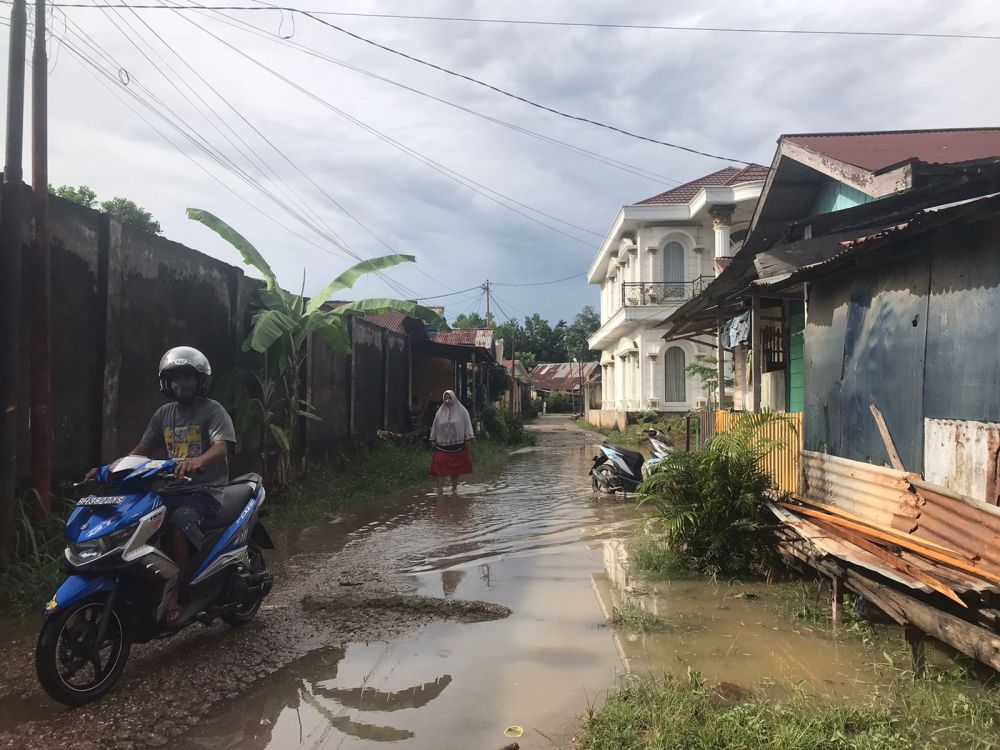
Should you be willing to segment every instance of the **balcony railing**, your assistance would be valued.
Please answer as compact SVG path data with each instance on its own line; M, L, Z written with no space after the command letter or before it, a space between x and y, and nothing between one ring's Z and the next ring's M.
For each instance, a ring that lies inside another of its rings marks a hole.
M646 282L623 282L622 287L622 306L654 305L669 304L687 300L701 293L714 276L701 276L692 280L686 281Z

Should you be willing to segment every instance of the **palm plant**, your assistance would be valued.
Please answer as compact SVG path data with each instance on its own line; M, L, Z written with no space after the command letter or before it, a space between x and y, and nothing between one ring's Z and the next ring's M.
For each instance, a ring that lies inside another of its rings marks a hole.
M769 425L788 420L784 416L771 412L743 414L729 432L716 435L704 451L692 453L673 453L664 460L640 488L640 503L655 503L664 540L690 568L709 573L742 574L769 570L774 561L774 538L763 525L762 505L775 487L773 479L761 466L762 459L784 443L764 435Z
M315 334L337 352L348 353L351 345L345 322L347 316L370 315L393 311L418 319L444 330L449 327L435 311L412 302L388 298L363 299L328 310L326 303L336 293L349 289L362 276L416 260L412 255L393 254L365 260L347 269L308 301L303 293L295 294L282 289L273 271L261 253L241 234L210 212L198 209L188 209L187 216L205 225L231 244L241 255L245 263L262 274L265 286L260 296L261 308L254 316L250 333L243 346L264 356L261 371L255 377L258 394L251 400L252 411L258 414L264 443L273 442L278 450L277 485L284 484L288 479L294 440L299 418L319 420L311 405L302 397L301 378L306 356L305 341Z

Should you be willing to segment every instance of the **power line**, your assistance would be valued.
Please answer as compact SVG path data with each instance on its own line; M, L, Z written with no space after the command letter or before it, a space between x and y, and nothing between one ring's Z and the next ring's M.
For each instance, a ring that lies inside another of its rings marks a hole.
M493 282L495 286L518 287L526 287L541 286L560 283L581 277L586 276L586 272L582 272L573 275L557 279L539 282L521 283L515 283Z
M258 6L236 5L200 6L192 5L179 5L180 10L190 10L205 7L216 10L247 11L277 10L311 16L333 16L381 19L536 26L626 30L747 34L845 36L887 38L947 39L968 40L1000 40L1000 35L932 32L875 31L853 30L726 27L691 25L636 24L551 20L396 14L311 10L276 5ZM158 10L160 6L144 4L106 3L85 4L81 3L53 3L50 7L63 8L92 9L98 7ZM2 0L2 4L12 4L10 0Z
M699 155L720 160L750 165L748 161L719 155L646 136L606 123L582 116L571 114L491 84L469 75L455 71L440 65L401 51L351 31L310 13L289 8L279 8L292 12L298 12L323 25L366 44L446 74L472 83L531 106L568 119L589 124L641 140ZM278 8L268 3L268 7Z
M412 301L422 301L434 299L439 299L459 295L468 292L483 289L482 285L477 285L466 289L460 290L446 294L436 295L418 298Z
M271 193L249 174L216 148L164 102L157 97L146 87L134 77L126 74L125 80L148 93L151 98L158 103L162 110L169 112L176 120L180 120L183 125L178 125L176 121L170 120L168 116L153 107L133 90L131 85L124 85L125 91L152 112L203 151L215 162L279 205L292 216L335 246L343 250L348 255L356 260L362 260L361 256L350 248L347 243L328 227L321 228L285 203L282 199ZM329 249L312 241L293 231L276 220L272 215L261 210L227 185L202 167L197 161L192 160L195 164L237 197L296 237L305 241L324 252L331 253ZM122 65L90 38L88 34L80 27L74 23L79 30L72 32L94 50L117 71L124 71ZM397 282L380 274L380 278L393 289L395 293L404 297L415 296L415 292L404 287ZM181 151L186 157L191 158L186 153L141 115L137 115L150 126L173 147ZM155 64L130 38L129 40L151 64ZM105 71L100 71L114 82L124 83ZM109 21L124 34L126 33L109 16ZM90 64L100 70L96 63L89 59ZM135 29L125 21L126 25L135 33ZM184 96L178 87L171 82L175 89ZM186 85L190 86L181 76L177 75ZM161 39L166 46L173 51L165 41ZM227 139L237 150L231 139ZM202 99L201 100L207 106L211 106ZM117 93L117 86L113 91Z
M300 14L340 33L374 47L445 74L464 80L525 104L570 120L581 122L605 129L640 140L710 158L747 165L752 162L713 153L639 134L623 128L586 117L569 113L507 90L474 77L445 67L386 45L344 28L308 11L290 7L266 4L264 8L249 5L245 8L236 8L232 6L221 6L226 10L241 9L270 9ZM203 9L207 6L190 5L188 6L168 6L174 9ZM68 4L60 7L113 7L118 4L93 6L73 4ZM139 5L119 4L125 7L137 9L144 7ZM148 6L152 9L162 6Z
M398 252L373 230L364 223L320 185L285 153L268 138L250 121L195 71L199 78L244 122L287 163L303 177L338 209L372 237L391 252ZM413 297L414 291L390 279L384 272L380 271L375 273L399 293L406 293ZM418 268L423 275L450 290L448 286ZM198 23L185 16L178 14L199 29L204 30ZM186 66L192 67L185 61ZM272 168L272 173L276 174Z
M505 200L546 217L597 236L601 235L553 216L501 193L451 169L398 141L346 112L303 86L280 73L211 31L199 26L206 34L322 106L330 110L369 133L407 154L454 181L511 211L566 237L589 247L590 243L566 232L503 202Z
M619 160L492 116L422 90L330 56L320 51L279 35L273 33L235 17L223 13L210 6L204 6L205 10L213 10L222 22L291 48L316 58L371 78L405 90L542 141L561 147L598 162L653 182L680 185L681 181L665 176L630 163Z

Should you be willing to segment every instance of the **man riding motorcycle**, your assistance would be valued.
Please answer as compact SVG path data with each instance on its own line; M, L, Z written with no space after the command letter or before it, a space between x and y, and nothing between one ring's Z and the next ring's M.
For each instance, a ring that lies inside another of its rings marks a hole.
M192 481L180 492L162 495L168 511L165 552L172 557L181 572L168 586L165 617L168 625L177 625L180 613L178 581L188 580L191 555L199 549L204 538L200 523L205 518L214 516L220 511L224 487L229 480L228 455L237 442L232 420L222 405L206 396L212 373L209 361L198 349L183 346L169 349L160 360L158 374L161 393L172 400L154 413L141 439L129 454L151 458L158 452L180 462L175 472L178 477L187 477ZM88 480L95 476L99 470L93 468L87 475Z

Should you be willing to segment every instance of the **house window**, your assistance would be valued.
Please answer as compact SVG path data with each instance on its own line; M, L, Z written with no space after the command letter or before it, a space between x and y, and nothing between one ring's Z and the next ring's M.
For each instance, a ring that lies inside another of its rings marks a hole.
M686 402L686 367L684 351L679 347L674 346L667 349L665 355L665 402Z
M663 251L664 267L664 277L665 285L664 296L671 298L681 298L685 297L684 290L685 273L684 266L684 248L679 242L673 241L666 244Z

